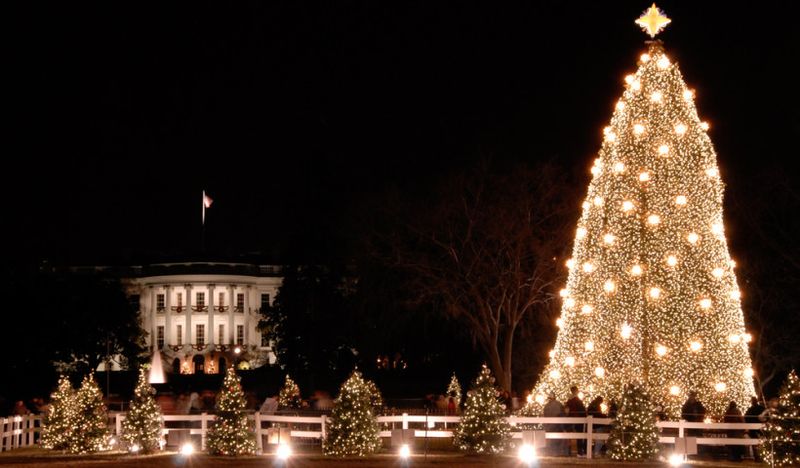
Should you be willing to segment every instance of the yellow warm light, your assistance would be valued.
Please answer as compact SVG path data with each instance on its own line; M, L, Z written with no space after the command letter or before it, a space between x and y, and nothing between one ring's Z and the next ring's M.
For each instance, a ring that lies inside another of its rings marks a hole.
M595 376L599 378L603 378L605 375L605 369L602 367L596 367L594 373L595 371Z
M667 265L671 267L673 267L677 265L678 264L678 260L676 256L674 255L669 255L666 260Z
M584 314L590 314L593 310L593 306L589 304L584 304L581 308L581 312Z
M631 74L630 74L626 76L625 79L626 84L631 85L635 80L635 76Z
M594 175L598 175L601 171L599 167L595 166L593 166L590 170L590 172Z
M610 293L614 292L616 287L615 283L611 280L608 280L604 283L603 288L606 293Z
M554 379L558 379L562 376L561 375L560 371L556 370L551 370L549 374L550 378L556 380Z
M551 358L553 358L555 355L555 350L551 350L548 352L548 356Z
M652 214L648 216L647 220L648 224L655 226L656 225L660 224L661 220L660 216L656 214Z
M723 382L717 382L714 387L717 392L723 392L727 389L727 385Z
M712 270L712 275L716 278L722 278L724 275L724 270L721 268L717 267Z
M657 355L662 357L666 355L668 351L668 349L663 345L657 345L655 349L655 351Z
M739 344L741 341L741 336L737 334L733 334L729 336L728 339L732 344Z
M565 264L568 267L566 268L572 269L575 265L575 260L571 258L567 260Z
M699 301L699 304L701 308L706 310L711 308L712 304L712 300L708 298L704 298Z
M590 204L588 201L584 201L581 205L583 209L584 210L585 210L589 209L591 205Z
M639 265L637 264L632 266L630 271L631 275L636 276L640 276L643 272L643 268Z
M670 64L670 62L667 56L663 55L657 62L658 69L659 68L663 70L668 68Z
M559 291L559 295L563 298L565 298L569 296L569 291L566 289L562 289Z
M651 94L651 101L655 103L661 103L663 98L663 94L658 91L656 91Z
M537 394L535 398L535 400L538 404L542 405L546 402L545 397L543 394ZM529 397L532 397L532 395L529 395Z
M574 367L575 365L575 358L571 356L569 356L565 358L565 364L570 367Z
M674 127L675 129L675 133L680 136L682 136L686 133L688 129L686 125L682 124L678 124Z
M584 348L587 352L591 352L594 351L595 348L594 343L593 341L588 341L584 343Z
M664 144L663 144L659 146L658 151L659 155L663 155L661 156L668 154L669 150L669 146Z
M624 172L625 168L625 167L624 163L620 162L616 162L613 166L613 171L616 173L620 173Z
M659 299L661 296L661 289L657 287L651 287L649 291L649 295L651 299Z
M631 83L631 87L634 91L638 91L641 89L641 85L640 81L636 80Z
M746 368L744 371L745 378L752 379L755 374L755 373L754 369L750 368Z
M645 129L644 125L640 124L641 123L637 123L633 125L633 131L635 135L640 136L644 133Z
M643 53L640 57L640 61L644 63L648 62L650 59L650 55L646 53Z
M595 269L595 265L590 262L586 262L582 265L582 269L584 273L592 273Z
M646 10L634 23L638 24L652 39L664 28L672 21L661 10L656 7L654 2L651 7Z
M576 230L576 238L580 240L581 239L582 239L586 236L587 232L586 228L580 227Z
M687 235L687 240L692 244L696 244L699 240L699 235L693 232Z
M710 177L717 177L719 173L718 174L718 169L715 167L710 167L712 168L707 168L705 171L706 175Z
M609 245L613 244L616 238L613 234L607 233L603 236L603 241L604 243Z
M683 91L683 96L684 100L688 101L692 101L694 97L694 93L692 90L688 90L688 89Z
M622 101L618 101L615 106L616 110L620 111L624 110L625 106L625 103Z
M711 229L712 233L718 236L722 236L724 233L724 229L722 223L713 223L711 227Z
M575 306L576 302L574 298L573 298L570 297L565 299L564 304L567 308L571 308Z
M744 342L746 343L750 343L752 340L752 335L749 333L744 333L742 336Z
M596 196L595 198L594 196L593 202L595 206L602 206L603 204L603 198L598 196Z
M560 318L556 320L556 324L558 328L563 328L564 322L565 321L561 318Z
M694 352L698 352L702 347L702 343L701 343L698 341L693 341L691 342L690 343L690 350Z
M605 135L605 140L608 142L612 143L616 141L616 135L614 132L610 132ZM595 170L596 168L596 166L595 166L591 169Z
M686 205L688 201L686 196L684 195L678 195L675 200L675 203L680 206L682 206Z
M620 334L623 339L629 339L631 336L632 332L632 328L628 323L624 323L621 327Z
M639 181L644 182L646 182L650 180L650 176L649 172L643 172L639 174Z
M629 201L625 200L627 201L623 201L622 206L623 213L624 212L629 212L633 210L635 206L634 206L633 202Z
M676 396L680 395L681 392L680 387L672 385L669 389L669 393L674 396Z
M705 131L709 130L710 126L708 122L701 122L700 124L700 128Z
M737 300L741 299L741 294L740 290L736 289L738 290L732 290L730 293L730 297L735 300Z

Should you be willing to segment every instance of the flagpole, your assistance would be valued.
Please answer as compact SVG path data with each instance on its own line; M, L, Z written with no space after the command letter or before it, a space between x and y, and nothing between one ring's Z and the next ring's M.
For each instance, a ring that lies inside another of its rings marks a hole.
M201 204L202 206L202 212L201 235L201 253L204 253L205 247L205 221L206 197L204 189L202 192Z

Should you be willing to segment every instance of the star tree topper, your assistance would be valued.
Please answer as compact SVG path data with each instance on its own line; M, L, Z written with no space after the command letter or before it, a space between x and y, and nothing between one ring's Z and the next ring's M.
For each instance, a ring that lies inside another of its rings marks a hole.
M665 27L672 21L658 8L654 2L651 7L644 12L641 17L635 21L641 28L653 38Z

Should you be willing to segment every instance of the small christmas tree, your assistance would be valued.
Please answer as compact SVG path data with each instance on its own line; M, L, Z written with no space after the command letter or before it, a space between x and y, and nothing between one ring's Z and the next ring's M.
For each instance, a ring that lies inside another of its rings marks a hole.
M62 450L68 450L75 422L76 415L75 411L76 407L74 403L75 396L75 392L69 380L66 376L62 375L59 379L57 388L55 392L51 394L49 407L43 419L41 442L42 446L49 449Z
M233 367L229 367L225 376L216 407L216 420L208 430L207 439L207 445L209 452L215 454L236 456L255 453L256 448L254 434L245 412L246 400L240 384L240 380Z
M505 405L498 400L498 391L494 384L495 380L488 367L484 364L480 373L467 396L466 406L459 426L454 435L454 444L461 450L477 453L500 453L508 446L510 427L505 417Z
M382 403L380 393L372 382L364 379L358 371L354 371L348 379L344 382L334 403L323 448L325 455L348 456L352 455L363 456L377 451L381 446L381 441L378 434L378 427L372 407Z
M108 449L110 436L107 425L108 418L107 409L103 401L103 395L92 373L83 379L81 386L75 395L74 402L76 415L68 449L71 453L85 453Z
M155 392L154 388L148 384L145 368L140 368L139 377L127 416L123 421L121 438L126 442L130 451L137 452L150 453L160 448L160 443L162 435L163 420L160 409L153 396Z
M763 443L760 448L760 452L765 463L771 466L779 466L800 465L800 380L793 369L788 376L781 389L777 408L771 410L763 432Z
M301 406L301 395L299 387L291 378L287 373L285 378L285 382L279 393L278 402L278 409L299 409Z
M457 406L460 406L462 397L462 389L460 384L457 378L455 373L453 373L452 377L447 389L447 395L454 397Z
M613 423L607 444L609 457L615 460L634 461L642 461L654 459L658 453L659 449L658 445L659 441L658 431L656 425L655 409L649 397L639 385L627 385L623 391L622 402L617 417Z

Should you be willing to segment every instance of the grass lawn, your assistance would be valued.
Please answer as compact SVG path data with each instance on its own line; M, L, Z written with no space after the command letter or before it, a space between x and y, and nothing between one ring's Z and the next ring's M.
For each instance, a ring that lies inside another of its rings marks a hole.
M157 468L254 467L262 468L284 466L270 455L235 458L215 457L202 454L197 454L187 458L171 452L147 456L132 456L120 453L108 453L86 456L63 455L40 449L20 449L0 454L0 465L18 467L78 468L82 467ZM525 466L515 458L508 456L481 457L438 452L427 456L415 455L406 466L394 455L379 455L363 458L336 459L323 456L317 453L302 453L290 459L286 467L307 468L343 468L352 467L361 468L384 467L434 468L442 467L476 468L481 467L504 468L520 468ZM667 463L616 463L603 459L590 460L573 458L544 458L535 466L551 468L564 468L576 466L588 467L592 466L613 467L666 467ZM733 463L722 460L694 461L690 466L711 467L726 467L761 466L751 462Z

